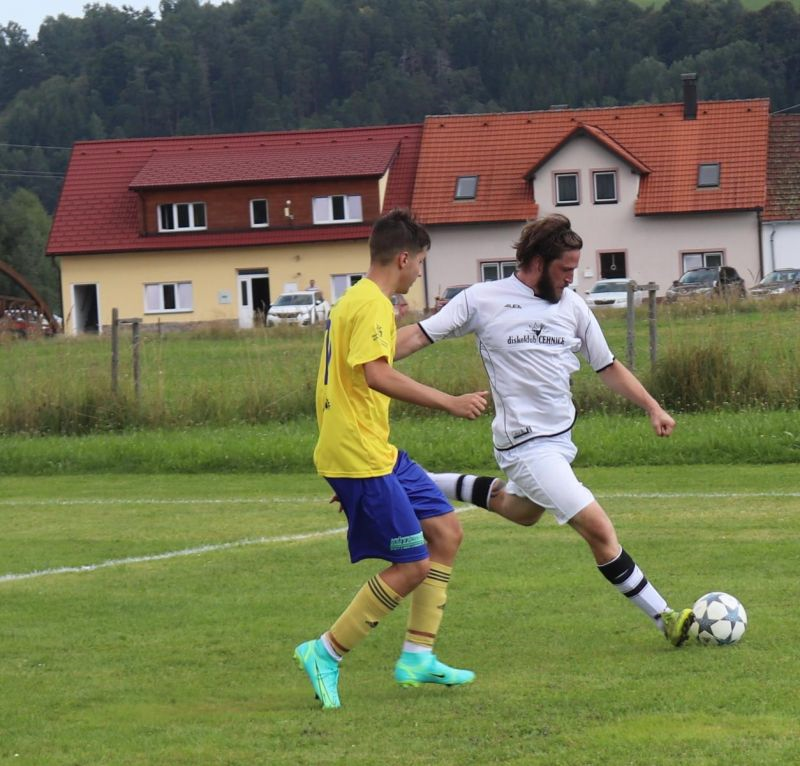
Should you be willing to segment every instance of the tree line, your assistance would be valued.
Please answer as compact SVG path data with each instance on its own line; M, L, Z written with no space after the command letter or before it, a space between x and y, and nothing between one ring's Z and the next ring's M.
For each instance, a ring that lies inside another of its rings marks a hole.
M428 114L545 109L552 105L601 106L681 100L681 72L698 72L700 99L770 97L774 111L800 104L800 15L788 0L777 0L757 11L746 10L738 0L670 0L658 10L626 0L275 0L235 0L214 6L193 0L161 0L158 19L152 12L87 4L82 18L48 17L33 37L13 21L0 28L0 202L22 187L32 192L49 214L54 210L70 146L75 140L236 132L419 122ZM0 204L0 230L6 213Z

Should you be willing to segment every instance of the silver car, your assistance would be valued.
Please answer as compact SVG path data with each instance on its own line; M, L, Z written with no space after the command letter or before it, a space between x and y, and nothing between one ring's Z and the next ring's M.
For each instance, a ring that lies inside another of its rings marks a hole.
M800 268L785 268L775 270L769 273L758 283L750 290L750 295L755 298L759 298L788 293L800 293Z
M309 290L281 294L274 304L269 308L266 319L267 327L283 324L291 324L306 326L323 323L327 320L330 309L328 302L324 299L321 292Z
M628 284L636 286L634 282L626 278L610 278L598 280L592 288L586 294L586 302L590 308L627 308ZM639 306L643 301L644 295L643 291L634 291L633 298L634 306Z

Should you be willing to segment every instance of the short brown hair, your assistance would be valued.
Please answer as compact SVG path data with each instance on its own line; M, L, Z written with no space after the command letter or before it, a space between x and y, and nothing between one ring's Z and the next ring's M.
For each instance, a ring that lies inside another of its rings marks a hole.
M572 231L569 219L559 214L554 214L549 216L529 222L524 227L518 240L514 245L517 262L520 267L527 266L534 257L541 256L546 264L561 257L564 252L571 250L580 250L583 245L582 239L576 232Z
M388 263L397 253L407 250L414 254L429 248L431 243L430 237L426 229L415 218L414 214L408 209L396 208L377 219L373 226L369 241L371 262Z

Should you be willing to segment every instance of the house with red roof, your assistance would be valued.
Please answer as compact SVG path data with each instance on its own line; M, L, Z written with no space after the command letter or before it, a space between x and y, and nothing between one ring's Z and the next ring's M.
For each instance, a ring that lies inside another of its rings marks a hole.
M683 103L578 109L554 108L544 111L495 114L431 116L425 119L412 205L431 232L433 244L427 263L427 305L448 285L472 283L509 276L515 269L513 244L526 220L554 213L565 214L585 242L574 287L584 293L600 278L628 277L639 283L658 283L661 293L688 268L719 264L735 267L750 285L763 273L760 220L767 199L767 154L770 120L768 99L697 102L695 76L685 74Z
M114 307L121 317L141 317L144 324L234 323L243 328L254 325L280 293L305 288L312 280L331 303L367 271L369 260L367 242L372 223L384 210L410 205L422 131L421 124L348 129L79 142L74 146L47 247L47 255L60 258L66 332L99 332L110 323ZM424 297L421 283L407 298L412 307L422 308Z
M767 200L763 215L762 242L764 273L781 268L800 268L800 114L777 114L771 116L767 176Z

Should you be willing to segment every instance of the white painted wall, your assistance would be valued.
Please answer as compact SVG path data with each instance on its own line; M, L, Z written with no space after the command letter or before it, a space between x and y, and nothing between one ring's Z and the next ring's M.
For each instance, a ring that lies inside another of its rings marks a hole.
M435 299L448 285L471 284L480 281L480 262L485 261L515 260L513 244L519 236L523 223L450 225L435 225L427 226L432 242L426 264L428 308L433 306Z
M764 263L764 274L768 273L773 270L781 268L800 268L800 221L773 222L764 223L762 227L762 243Z

